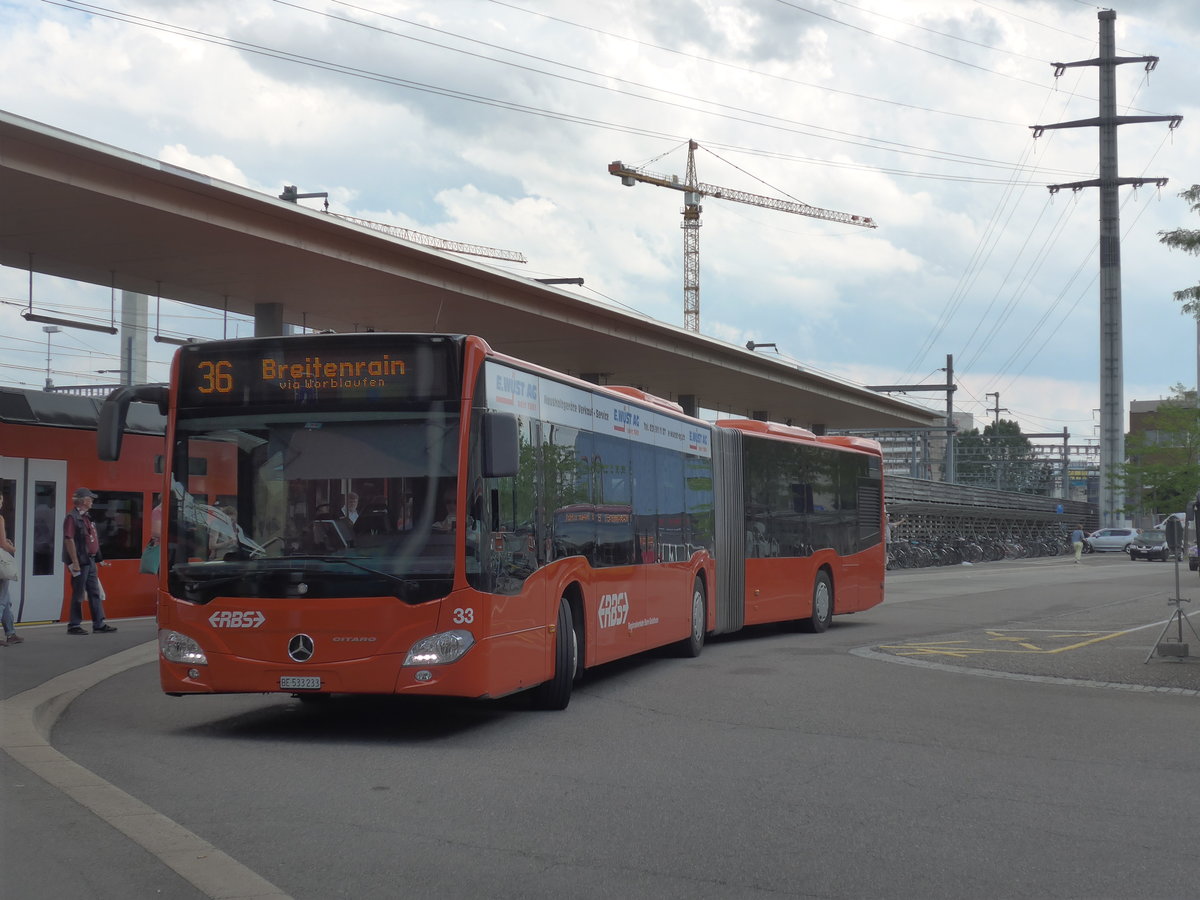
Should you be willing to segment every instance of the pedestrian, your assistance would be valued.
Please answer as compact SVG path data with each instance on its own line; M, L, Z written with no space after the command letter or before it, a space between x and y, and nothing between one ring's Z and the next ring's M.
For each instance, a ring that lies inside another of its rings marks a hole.
M0 646L21 644L25 640L17 634L15 630L11 599L9 591L10 580L0 580L0 620L3 626L4 640L0 641ZM0 547L15 557L16 553L15 544L7 537L5 520L2 512L4 496L0 492Z
M341 514L342 518L348 519L352 525L356 524L360 514L358 509L359 497L357 493L349 492L344 496L344 503L341 509Z
M225 521L215 516L210 515L209 536L209 560L224 560L227 553L235 551L239 548L237 517L237 511L233 506L227 505L216 510L224 515Z
M74 508L65 517L63 525L64 547L63 560L67 563L71 577L72 592L70 606L68 635L86 635L90 633L82 627L83 599L86 592L91 609L93 628L91 633L112 633L119 629L106 623L97 567L101 559L98 536L89 512L97 495L87 488L79 487L73 493Z
M1084 544L1084 534L1082 526L1078 526L1071 532L1070 539L1073 547L1076 564L1080 563Z
M453 530L456 524L457 512L457 488L452 485L446 488L443 493L443 508L445 512L444 518L433 523L432 528L437 531L446 532Z

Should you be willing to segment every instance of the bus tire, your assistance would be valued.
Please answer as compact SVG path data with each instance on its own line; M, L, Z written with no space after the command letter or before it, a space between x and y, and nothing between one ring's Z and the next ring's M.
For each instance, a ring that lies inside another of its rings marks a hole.
M834 595L831 581L827 573L823 571L817 573L814 583L810 615L800 620L801 630L813 633L821 633L827 630L832 620Z
M687 658L694 658L699 656L704 646L707 622L707 609L706 594L703 582L700 578L695 578L691 598L691 629L688 637L676 645L679 656Z
M578 667L579 652L578 637L574 627L572 611L568 601L565 597L560 600L555 638L555 668L551 679L533 689L532 701L535 708L542 710L563 710L568 706Z

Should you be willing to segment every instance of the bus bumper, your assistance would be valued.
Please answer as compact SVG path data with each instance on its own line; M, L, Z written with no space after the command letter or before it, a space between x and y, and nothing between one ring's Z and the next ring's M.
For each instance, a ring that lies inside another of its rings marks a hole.
M500 697L535 685L546 679L546 641L542 628L476 641L463 656L451 664L404 666L406 653L392 652L322 663L273 663L205 649L206 664L171 661L159 654L159 667L162 690L169 695L239 693L330 694L395 694L476 698Z

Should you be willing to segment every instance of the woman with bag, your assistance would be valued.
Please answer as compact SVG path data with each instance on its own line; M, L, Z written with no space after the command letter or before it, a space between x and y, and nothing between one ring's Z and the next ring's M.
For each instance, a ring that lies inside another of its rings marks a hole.
M7 567L0 575L0 618L5 636L0 645L10 645L22 643L24 639L16 634L9 590L10 581L16 581L15 544L7 537L5 520L2 514L3 500L3 494L0 494L0 550L4 551L12 561L12 578L5 577L8 573Z

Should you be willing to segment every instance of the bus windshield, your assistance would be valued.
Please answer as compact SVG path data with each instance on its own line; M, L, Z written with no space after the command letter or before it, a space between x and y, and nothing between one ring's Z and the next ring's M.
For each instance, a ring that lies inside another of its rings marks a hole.
M454 571L455 508L459 417L439 404L407 404L402 411L344 413L331 411L199 417L181 414L176 424L168 521L169 589L174 596L204 604L216 597L334 598L390 595L411 603L443 596L451 589Z

